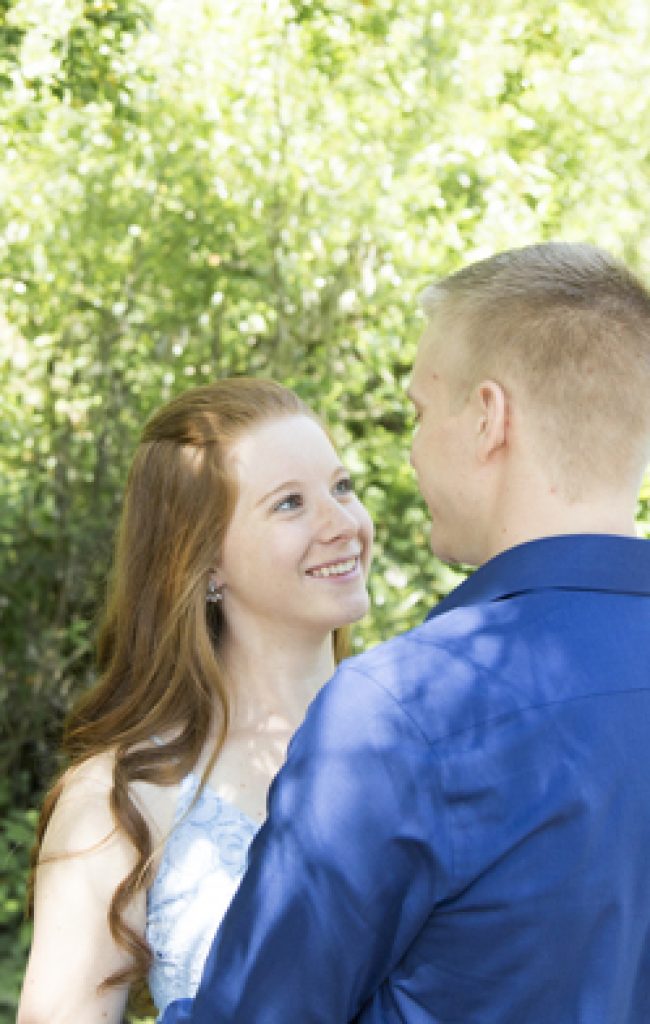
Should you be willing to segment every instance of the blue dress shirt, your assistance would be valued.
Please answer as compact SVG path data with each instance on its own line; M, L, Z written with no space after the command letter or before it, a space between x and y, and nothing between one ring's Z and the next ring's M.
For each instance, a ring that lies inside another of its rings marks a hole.
M344 663L318 696L290 745L287 762L271 787L267 822L253 842L247 872L213 944L196 998L169 1006L162 1024L346 1024L649 1024L650 1007L650 543L630 538L584 534L544 539L513 548L486 564L436 607L425 624Z

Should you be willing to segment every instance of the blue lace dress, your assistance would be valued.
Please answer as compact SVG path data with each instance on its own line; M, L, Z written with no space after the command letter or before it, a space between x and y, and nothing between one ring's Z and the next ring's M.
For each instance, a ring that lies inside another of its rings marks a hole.
M181 783L173 830L166 844L159 869L147 897L146 936L154 955L149 977L149 986L159 1014L172 1000L194 996L214 934L229 905L244 872L249 846L259 826L235 806L222 799L210 787L204 787L195 804L191 806L200 781L198 774L190 773Z

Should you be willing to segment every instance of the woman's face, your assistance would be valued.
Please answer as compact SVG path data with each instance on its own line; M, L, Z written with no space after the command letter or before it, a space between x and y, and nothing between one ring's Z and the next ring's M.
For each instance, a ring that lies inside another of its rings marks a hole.
M228 630L244 638L247 630L283 631L320 640L335 628L359 619L368 609L366 579L371 555L372 525L369 514L353 492L350 479L322 428L306 415L289 415L262 423L236 441L229 451L230 468L238 486L238 499L225 538L221 562L215 574L215 582L223 588L223 610Z

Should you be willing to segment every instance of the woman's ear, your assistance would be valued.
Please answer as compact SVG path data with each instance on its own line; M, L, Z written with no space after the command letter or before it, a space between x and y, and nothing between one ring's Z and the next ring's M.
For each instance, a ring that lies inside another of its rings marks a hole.
M508 426L509 406L508 397L502 385L492 380L484 380L475 388L476 425L476 446L477 454L481 462L487 462L494 453L508 443Z

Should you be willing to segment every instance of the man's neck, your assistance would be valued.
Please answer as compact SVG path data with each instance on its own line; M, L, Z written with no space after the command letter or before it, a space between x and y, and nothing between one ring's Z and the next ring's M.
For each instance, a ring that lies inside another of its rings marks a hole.
M486 561L505 550L526 542L547 537L572 534L609 534L636 537L635 521L630 499L620 495L608 495L604 498L579 501L567 501L556 494L536 495L532 492L516 502L511 499L508 507L498 524L498 529L488 530Z

